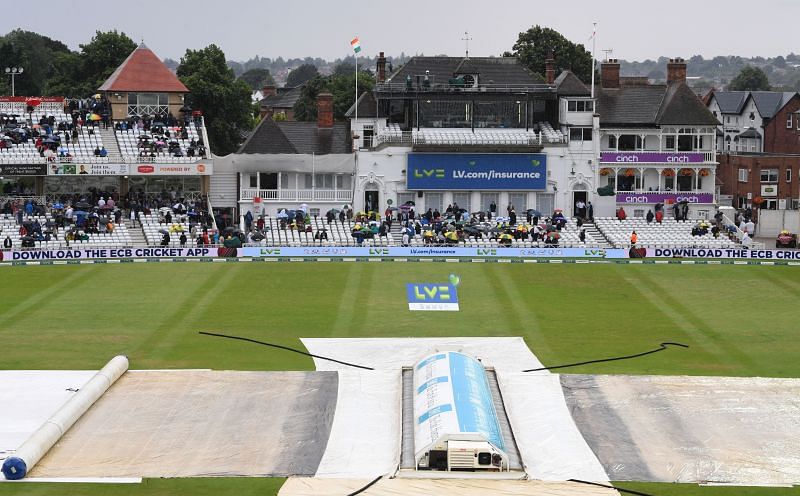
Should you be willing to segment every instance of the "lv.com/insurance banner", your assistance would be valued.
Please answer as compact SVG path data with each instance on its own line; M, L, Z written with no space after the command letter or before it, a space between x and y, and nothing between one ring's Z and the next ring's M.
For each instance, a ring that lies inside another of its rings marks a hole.
M547 158L545 154L457 154L435 153L409 153L408 157L407 176L407 189L415 190L545 190L547 177Z
M430 257L441 258L445 257L490 258L592 258L596 259L611 258L628 258L627 251L622 249L574 248L488 248L454 247L249 247L238 249L238 256L243 257L265 258L342 257L374 257L425 258Z
M0 260L8 262L23 261L43 261L105 259L156 258L188 258L203 257L214 258L220 256L218 248L186 248L149 247L145 248L113 248L79 249L35 250L16 250L0 252Z

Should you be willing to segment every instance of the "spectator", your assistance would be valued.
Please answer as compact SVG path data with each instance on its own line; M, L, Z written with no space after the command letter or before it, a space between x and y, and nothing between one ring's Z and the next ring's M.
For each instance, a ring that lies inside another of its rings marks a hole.
M636 232L637 231L633 231L630 238L631 246L635 246L638 240L638 236Z
M646 215L646 220L648 224L652 223L652 220L653 222L655 216L652 211L653 210L648 210L648 212Z
M187 238L185 232L181 232L181 234L179 238L180 245L181 247L185 247L187 240Z
M162 240L160 244L163 247L169 246L170 242L170 237L168 232L164 232L163 235Z
M657 223L661 224L663 219L663 210L660 209L656 211L655 215L655 219Z
M107 157L108 155L108 151L104 148L106 147L101 147L99 151L99 156L102 157Z
M12 248L13 247L13 243L10 237L11 236L6 236L5 241L4 239L3 245L4 249L8 250Z
M751 238L754 236L755 230L755 225L751 218L746 222L745 226L745 230L747 233Z

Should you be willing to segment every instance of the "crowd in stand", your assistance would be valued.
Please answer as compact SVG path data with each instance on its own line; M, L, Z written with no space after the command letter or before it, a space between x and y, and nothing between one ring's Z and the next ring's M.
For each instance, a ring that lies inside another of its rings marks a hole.
M188 220L192 238L197 245L217 244L220 235L211 234L212 219L203 200L187 202L180 191L173 188L155 195L132 190L122 198L115 189L107 191L90 188L86 194L60 195L44 206L31 199L21 200L6 200L0 207L0 212L6 219L13 218L18 226L15 239L6 234L9 239L4 241L5 248L19 247L26 248L35 248L37 242L58 239L60 229L64 231L61 237L67 247L73 241L87 241L92 234L110 234L126 219L130 219L132 227L141 226L142 216L150 215L152 211L159 211L161 221L171 225L173 215L181 222ZM39 220L47 215L48 220L43 223Z
M129 129L135 129L142 133L151 133L149 134L140 134L137 146L141 158L149 157L154 159L158 153L165 152L175 157L206 157L206 148L201 135L198 139L191 138L185 154L177 139L186 140L190 138L188 128L191 121L187 114L182 122L178 121L171 113L165 116L151 116L133 117L125 121L116 122L115 127L116 131L125 131Z

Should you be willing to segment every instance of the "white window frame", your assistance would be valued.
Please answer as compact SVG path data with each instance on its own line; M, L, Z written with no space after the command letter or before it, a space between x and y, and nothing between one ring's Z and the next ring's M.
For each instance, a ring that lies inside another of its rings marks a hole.
M738 171L738 181L740 182L747 183L749 179L749 173L748 169L743 168L739 168Z
M787 168L785 172L785 176L786 180L787 183L791 183L792 177L792 170L791 168Z
M786 127L787 129L791 129L793 126L793 118L791 113L788 113L787 116Z
M760 183L774 183L778 182L778 169L761 169L760 174ZM764 178L766 174L766 180Z

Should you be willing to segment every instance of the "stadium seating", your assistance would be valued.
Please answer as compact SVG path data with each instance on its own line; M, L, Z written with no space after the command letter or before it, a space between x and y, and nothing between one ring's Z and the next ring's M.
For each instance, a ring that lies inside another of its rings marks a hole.
M84 241L75 240L67 242L65 235L75 225L71 222L66 228L60 227L56 231L51 227L55 220L51 213L40 215L25 216L25 221L38 221L41 225L43 231L52 231L51 241L35 241L35 247L42 249L61 249L69 247L75 249L114 247L123 247L132 246L132 240L125 224L115 224L113 233L98 233L88 234L89 239ZM10 235L15 249L21 248L22 238L19 233L20 227L12 216L0 215L0 240Z
M522 146L539 145L549 143L564 143L564 134L559 130L555 130L549 122L542 122L538 124L539 131L529 130L521 128L478 128L474 129L464 128L425 128L412 131L412 141L416 144L435 145L504 146ZM403 134L398 124L390 123L376 138L375 143L398 143L402 141Z
M170 134L170 138L165 138L165 142L174 141L178 143L182 156L177 157L172 153L168 152L168 148L164 146L161 151L155 151L156 157L150 157L147 151L148 157L140 157L141 148L139 146L141 137L146 135L148 142L159 138L151 132L135 127L122 130L117 128L115 133L121 154L128 159L142 161L157 161L161 163L193 163L202 159L197 154L193 157L186 156L192 142L202 141L201 133L194 123L190 123L186 128L188 139L181 139L179 135L179 127L166 127Z
M655 222L647 223L645 218L627 218L623 222L613 217L595 217L595 224L600 231L615 248L629 248L632 231L636 231L638 239L637 246L652 248L734 248L738 244L729 238L725 232L721 232L718 238L715 238L711 232L701 236L692 236L692 230L700 220L677 221L671 218L664 219L662 224Z
M108 157L94 157L94 149L105 147L100 132L94 132L94 125L78 126L78 140L67 143L65 135L69 133L68 131L55 131L54 134L60 138L59 150L63 149L65 153L71 155L71 159L60 158L55 160L62 162L79 161L85 163L108 163ZM36 138L29 138L27 142L16 144L9 142L10 148L0 148L0 164L31 164L46 163L45 159L36 148ZM71 122L71 117L63 112L59 114L48 113L56 118L56 126L62 122ZM38 122L36 116L34 112L34 122Z

